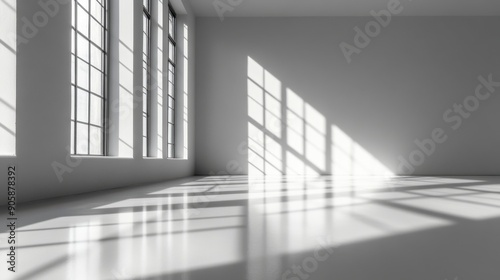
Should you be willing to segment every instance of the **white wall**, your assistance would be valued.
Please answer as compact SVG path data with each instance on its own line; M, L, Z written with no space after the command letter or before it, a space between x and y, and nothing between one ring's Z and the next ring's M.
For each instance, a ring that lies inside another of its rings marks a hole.
M343 41L353 45L356 25L362 28L374 18L362 17L342 17L338 18L227 18L222 22L217 18L197 18L197 87L200 91L196 103L196 148L196 174L227 173L248 174L248 161L254 164L250 171L261 168L267 175L276 171L287 173L354 174L380 174L385 171L396 174L431 175L500 175L500 110L500 88L488 99L480 102L479 106L456 130L452 128L458 122L456 113L448 114L449 120L442 118L445 112L475 93L479 76L488 77L491 73L494 81L500 81L500 37L498 33L499 17L394 17L391 23L348 63L339 46ZM446 136L445 143L435 143L436 149L428 156L418 149L415 140L430 138L434 129L440 129L435 136L440 142ZM400 168L400 155L411 163L411 168ZM266 89L266 94L260 87L260 82ZM487 94L483 86L479 93ZM269 114L264 116L264 106ZM273 118L282 118L277 123Z
M120 157L69 157L68 149L70 142L70 36L71 21L70 4L61 4L58 11L48 17L47 24L37 28L37 32L25 43L19 44L17 54L17 156L13 158L0 158L0 182L7 182L7 165L16 165L18 172L17 199L22 202L39 199L153 182L192 175L194 171L194 156L187 159L143 159L140 150L130 158ZM39 5L39 1L17 1L17 33L23 35L24 19L31 21L34 16L44 11ZM185 23L190 29L190 37L194 43L195 19L189 6L185 5L188 15L179 15L179 33L182 37L182 27ZM142 2L138 0L121 0L119 4L133 3L135 19L142 19ZM134 147L140 148L142 126L142 122L133 122ZM55 162L68 169L60 182L53 168ZM133 64L134 72L142 75L140 59L142 53L138 52ZM133 115L134 119L141 118L140 111L142 106L135 106ZM194 66L194 47L189 50L190 54L189 64ZM189 73L188 84L194 89L194 73ZM189 107L194 108L194 91L190 91ZM189 146L190 151L194 151L194 138L190 138ZM6 191L1 191L0 200L6 203ZM142 38L135 36L135 45L142 44ZM134 32L131 25L123 24L119 27L128 27L130 32ZM181 82L178 89L181 95L184 90ZM194 110L190 110L190 120L194 119ZM193 126L189 130L190 135L194 135ZM182 61L183 53L179 52L179 60ZM134 17L126 19L131 22ZM45 3L51 0L41 0ZM134 77L133 83L138 83Z
M15 155L16 126L15 128L16 118L16 45L17 41L15 36L16 32L16 0L7 0L0 2L0 17L1 21L0 28L0 78L0 156L11 156Z

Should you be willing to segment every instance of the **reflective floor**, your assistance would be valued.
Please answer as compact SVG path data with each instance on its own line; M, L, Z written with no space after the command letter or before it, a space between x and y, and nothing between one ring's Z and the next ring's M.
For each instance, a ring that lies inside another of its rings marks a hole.
M250 179L244 176L214 177L195 177L158 184L89 194L20 205L16 273L7 272L6 262L2 261L0 279L102 279L129 280L136 279L229 280L318 279L353 280L500 280L500 177L417 177L395 178L353 177L271 177ZM0 235L2 259L6 260L7 236L4 226Z

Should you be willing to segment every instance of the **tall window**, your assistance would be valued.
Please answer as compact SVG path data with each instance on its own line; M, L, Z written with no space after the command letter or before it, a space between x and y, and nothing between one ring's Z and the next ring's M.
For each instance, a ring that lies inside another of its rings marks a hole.
M105 155L105 136L104 129L107 87L107 34L108 30L107 23L107 0L73 0L72 5L72 51L71 84L71 153L77 155Z
M148 151L149 147L150 117L150 80L150 62L151 40L151 0L143 0L143 156L146 157L149 155Z
M168 92L167 133L167 156L171 158L175 157L175 90L176 56L176 14L172 7L169 4L169 12L168 17L169 21L168 30L169 47L168 64Z

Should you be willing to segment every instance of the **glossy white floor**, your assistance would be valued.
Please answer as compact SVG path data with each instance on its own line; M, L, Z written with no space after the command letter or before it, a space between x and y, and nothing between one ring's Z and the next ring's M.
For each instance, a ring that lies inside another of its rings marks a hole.
M18 214L20 226L18 230L17 273L6 272L6 262L2 261L1 279L166 279L213 280L232 279L265 280L282 279L391 280L475 280L500 279L500 177L467 177L448 178L416 177L386 179L380 178L288 177L253 179L241 176L226 177L196 177L159 184L76 196L21 205ZM3 229L1 238L3 260L7 235Z

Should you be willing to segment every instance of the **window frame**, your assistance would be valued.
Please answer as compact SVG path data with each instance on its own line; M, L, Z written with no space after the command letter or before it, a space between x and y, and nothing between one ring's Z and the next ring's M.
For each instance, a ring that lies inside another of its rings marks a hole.
M80 4L81 0L71 0L71 15L72 19L71 28L71 38L72 42L71 55L71 72L72 70L70 85L71 112L70 123L72 127L71 136L73 138L70 147L70 154L73 156L89 156L93 157L106 156L108 152L107 137L107 123L109 112L108 108L109 84L108 78L109 76L109 0L85 0L88 2L87 9ZM88 97L87 118L86 122L78 120L78 90L84 91ZM78 153L78 124L87 125L87 153ZM91 153L91 127L97 128L101 129L101 153L97 154ZM101 118L100 125L93 124L91 120L92 102L92 95L101 99ZM81 62L85 63L88 68L88 89L83 88L78 82L78 66ZM88 40L88 61L84 61L79 55L78 50L78 39L79 35ZM101 76L101 97L92 91L92 69L99 71ZM88 15L87 30L88 35L83 34L78 28L78 9L80 8ZM93 19L102 27L101 32L102 47L92 40L92 23ZM92 64L92 46L96 48L102 53L100 69ZM101 21L94 17L91 7L91 1L95 1L102 7L101 14Z
M146 68L146 77L142 76L143 82L143 90L145 90L145 93L143 92L143 103L146 102L146 105L143 104L142 119L143 117L143 126L144 126L144 118L146 119L145 123L146 127L143 127L142 136L143 142L143 157L150 157L151 135L151 68L152 40L152 15L151 11L152 7L152 0L143 0L143 24L144 22L144 17L146 17L147 27L147 54L146 61L142 60L144 71L144 65ZM145 39L144 36L144 31L145 29L143 25L143 47ZM142 55L145 55L145 51L143 48ZM146 97L144 99L144 93ZM146 108L146 111L143 109Z
M172 80L171 82L169 78L167 82L168 83L172 82L172 88L172 92L169 91L169 85L167 84L167 132L166 130L167 138L167 152L167 158L176 158L176 138L175 140L176 132L176 87L176 81L177 71L176 67L177 57L177 39L176 41L177 33L177 15L174 9L170 3L168 3L168 30L167 34L169 43L168 45L169 51L167 69L168 72L167 77L170 76L170 72L172 72ZM173 61L170 57L170 43L173 47ZM170 33L170 19L171 15L173 24L172 29L172 36ZM170 65L172 65L173 71L170 71ZM169 126L173 126L171 130L169 130ZM169 118L172 114L173 119ZM170 109L173 112L170 115ZM173 100L170 102L170 97ZM171 108L170 103L172 103L172 107Z

